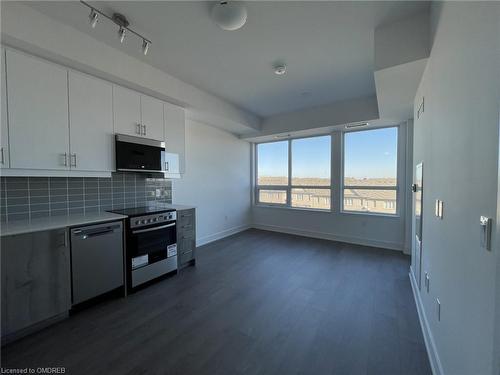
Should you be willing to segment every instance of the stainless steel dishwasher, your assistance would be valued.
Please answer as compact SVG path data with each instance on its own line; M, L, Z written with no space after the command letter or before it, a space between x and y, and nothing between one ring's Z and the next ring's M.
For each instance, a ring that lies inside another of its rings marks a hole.
M123 269L124 265L123 258L123 233L122 222L112 222L71 229L71 257L72 279L72 301L73 305L83 302L124 285Z

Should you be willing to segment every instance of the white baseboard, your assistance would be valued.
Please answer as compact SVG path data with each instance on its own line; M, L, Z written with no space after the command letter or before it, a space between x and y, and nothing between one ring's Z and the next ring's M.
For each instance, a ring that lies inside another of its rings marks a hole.
M243 231L251 228L251 226L247 225L243 225L224 230L207 236L202 237L196 240L196 247L201 246L209 243L229 236Z
M403 251L403 244L385 241L374 240L356 237L340 236L329 233L320 232L304 230L293 228L270 225L254 224L253 228L284 233L293 234L308 237L342 242L373 247L388 249L393 250Z
M444 374L441 363L435 344L432 333L430 329L423 305L415 278L412 269L410 268L409 276L416 305L421 327L432 371L434 375L442 375Z

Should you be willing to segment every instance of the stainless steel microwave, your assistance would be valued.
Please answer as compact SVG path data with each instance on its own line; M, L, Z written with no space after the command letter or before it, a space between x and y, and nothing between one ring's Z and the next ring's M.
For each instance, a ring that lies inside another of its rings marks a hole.
M163 172L163 168L165 155L165 143L160 141L144 138L120 134L115 134L116 171L147 172Z

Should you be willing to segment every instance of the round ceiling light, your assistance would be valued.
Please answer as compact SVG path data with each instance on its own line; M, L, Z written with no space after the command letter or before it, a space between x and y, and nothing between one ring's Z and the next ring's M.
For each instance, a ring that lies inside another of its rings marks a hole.
M218 26L224 30L236 30L242 27L246 23L247 15L247 10L245 6L241 3L237 1L222 1L215 4L212 9L212 17L215 22Z

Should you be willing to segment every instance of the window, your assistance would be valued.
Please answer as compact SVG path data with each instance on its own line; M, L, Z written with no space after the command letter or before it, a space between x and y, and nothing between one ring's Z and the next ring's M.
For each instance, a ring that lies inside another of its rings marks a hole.
M344 182L343 193L344 211L380 213L393 215L397 213L397 161L398 127L358 131L344 133Z
M257 177L256 198L258 203L300 208L329 210L331 206L331 135L257 144Z

